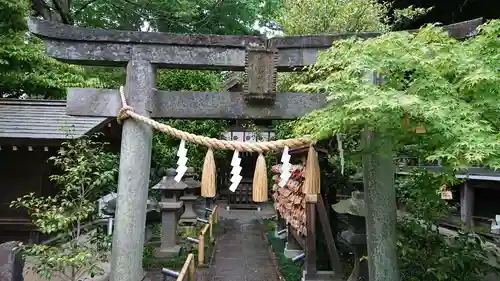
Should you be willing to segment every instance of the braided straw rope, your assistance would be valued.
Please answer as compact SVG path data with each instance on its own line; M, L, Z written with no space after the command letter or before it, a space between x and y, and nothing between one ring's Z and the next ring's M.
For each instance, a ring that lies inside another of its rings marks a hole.
M155 129L180 139L215 149L236 150L240 152L255 152L262 153L268 151L275 151L285 147L290 147L290 148L306 146L312 144L312 139L308 136L292 139L284 139L272 141L260 142L246 142L221 140L193 134L179 130L170 126L156 121L144 116L135 113L132 107L127 104L123 87L122 85L120 88L120 95L122 103L122 107L119 112L117 117L119 121L129 118L146 123Z

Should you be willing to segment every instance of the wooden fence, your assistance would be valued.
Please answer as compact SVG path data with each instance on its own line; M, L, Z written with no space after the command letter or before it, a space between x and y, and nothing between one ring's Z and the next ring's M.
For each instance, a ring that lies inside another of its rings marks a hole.
M218 211L218 206L216 205L209 216L208 223L202 230L198 238L198 265L203 265L205 261L205 241L207 233L208 231L208 237L211 244L214 240L215 240L213 232L214 224L218 224L219 220Z
M216 205L212 210L211 214L209 215L208 222L203 228L200 233L198 237L198 266L205 264L205 242L207 237L211 244L215 239L213 230L215 225L219 223L218 205ZM190 253L187 257L185 262L176 280L179 281L195 281L195 270L196 272L195 258L193 253Z

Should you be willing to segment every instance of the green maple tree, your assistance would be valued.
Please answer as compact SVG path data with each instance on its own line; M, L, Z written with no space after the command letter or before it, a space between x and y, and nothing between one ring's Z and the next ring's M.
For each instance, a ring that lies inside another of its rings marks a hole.
M296 134L313 134L317 139L330 138L334 133L358 132L367 126L395 140L396 147L410 143L417 144L422 148L423 157L429 161L442 160L445 166L456 168L479 164L500 168L499 110L497 104L500 97L500 58L499 49L500 21L495 20L481 26L477 36L461 41L452 38L441 28L430 26L421 29L418 33L400 32L391 32L375 38L364 40L354 38L336 42L333 47L319 56L317 64L308 68L300 83L294 85L295 89L306 92L325 93L330 103L327 107L307 115L297 123ZM385 76L381 86L366 81L366 73L377 72ZM425 134L415 134L414 128L424 126Z

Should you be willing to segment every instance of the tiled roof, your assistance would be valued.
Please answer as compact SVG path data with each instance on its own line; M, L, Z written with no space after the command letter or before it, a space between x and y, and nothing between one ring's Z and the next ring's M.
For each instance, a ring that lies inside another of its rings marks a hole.
M0 138L44 139L56 139L61 140L75 138L82 136L92 131L96 127L105 123L107 119L100 117L78 117L66 115L66 102L57 100L33 100L11 99L0 99ZM68 131L72 132L68 136Z

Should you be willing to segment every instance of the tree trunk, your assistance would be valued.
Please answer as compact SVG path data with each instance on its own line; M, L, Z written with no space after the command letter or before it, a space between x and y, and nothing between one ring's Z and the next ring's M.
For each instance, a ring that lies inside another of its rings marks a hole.
M44 19L49 21L53 21L72 25L74 22L70 10L71 6L71 0L51 0L47 1L43 0L32 0L32 7L35 16L40 16Z

